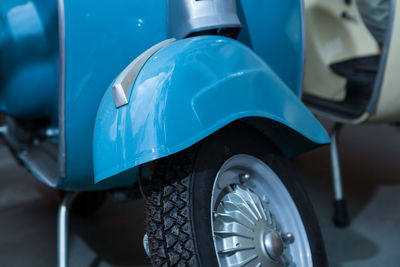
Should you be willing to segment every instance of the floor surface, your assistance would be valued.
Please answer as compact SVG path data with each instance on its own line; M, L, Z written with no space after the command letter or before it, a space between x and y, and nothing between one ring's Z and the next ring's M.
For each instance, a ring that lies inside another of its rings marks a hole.
M346 229L336 229L331 222L332 208L331 172L329 162L329 147L320 148L296 158L295 163L304 176L304 182L314 204L324 237L330 266L337 267L400 266L400 260L400 178L400 130L394 127L384 126L347 126L343 131L340 141L340 152L345 191L353 223ZM18 266L56 266L56 225L57 205L59 198L57 193L41 184L23 168L18 166L4 147L0 147L0 265L9 267ZM142 245L142 237L144 232L143 213L143 201L116 203L110 197L105 205L92 217L73 217L72 223L70 266L142 266L148 264ZM332 125L326 122L327 129Z

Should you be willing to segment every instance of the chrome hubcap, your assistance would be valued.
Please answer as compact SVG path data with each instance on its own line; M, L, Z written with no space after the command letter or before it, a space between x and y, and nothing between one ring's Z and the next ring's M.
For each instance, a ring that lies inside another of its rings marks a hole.
M265 235L264 240L264 247L267 252L269 257L274 260L279 260L283 253L284 247L282 239L276 231L272 231Z
M299 214L295 205L285 187L273 171L263 162L251 156L242 154L232 157L225 162L218 173L213 186L211 205L212 218L211 223L213 234L214 245L218 260L220 266L294 266L300 267L312 266L311 254L306 233Z
M221 200L214 214L214 238L220 261L223 266L244 265L254 261L263 266L282 266L285 261L283 257L284 245L283 241L279 233L275 219L265 204L263 204L259 197L248 189L240 185L235 185L227 187L227 192Z

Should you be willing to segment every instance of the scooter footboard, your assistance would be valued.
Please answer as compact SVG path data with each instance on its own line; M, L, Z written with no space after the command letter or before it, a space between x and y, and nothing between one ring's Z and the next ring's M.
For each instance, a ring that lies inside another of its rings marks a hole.
M296 142L290 142L282 135L272 134L278 127L267 127L264 132L273 137L272 141L285 153L292 155L303 152L308 146L303 146L306 142L316 145L329 142L329 138L321 125L305 107L298 98L264 61L246 46L232 39L215 36L206 36L181 40L168 45L152 55L143 66L135 79L127 104L119 107L115 106L111 87L106 91L98 110L94 135L94 162L95 182L99 182L147 162L176 153L189 147L234 121L245 118L257 118L257 125L262 128L262 119L273 121L286 127L279 129L290 129L298 138Z

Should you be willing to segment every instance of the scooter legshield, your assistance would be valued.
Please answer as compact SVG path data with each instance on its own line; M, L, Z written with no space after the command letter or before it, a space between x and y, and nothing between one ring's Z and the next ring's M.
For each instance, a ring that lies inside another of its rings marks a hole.
M276 74L271 68L250 49L236 40L217 36L205 36L181 40L164 47L149 58L140 71L134 83L128 104L119 108L115 108L111 86L106 92L98 109L94 134L93 148L95 180L96 183L150 161L167 156L187 148L232 122L244 118L263 118L277 122L298 133L301 138L289 147L292 155L305 151L302 142L311 142L316 145L328 143L329 139L324 129L290 89ZM281 148L287 140L282 139L276 145Z

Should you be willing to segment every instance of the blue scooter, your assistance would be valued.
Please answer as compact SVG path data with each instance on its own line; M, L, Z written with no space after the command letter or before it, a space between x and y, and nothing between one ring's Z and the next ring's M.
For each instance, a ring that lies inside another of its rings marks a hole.
M7 115L1 131L13 154L42 182L52 188L65 192L58 214L58 266L67 266L68 218L73 203L94 209L98 198L94 195L117 190L137 190L142 192L147 204L146 234L143 240L145 250L154 266L326 266L326 259L319 227L310 202L294 170L287 159L330 141L324 129L300 101L304 54L303 8L300 0L263 1L205 0L116 0L111 2L83 0L2 0L0 4L0 109Z

